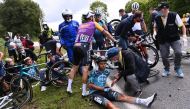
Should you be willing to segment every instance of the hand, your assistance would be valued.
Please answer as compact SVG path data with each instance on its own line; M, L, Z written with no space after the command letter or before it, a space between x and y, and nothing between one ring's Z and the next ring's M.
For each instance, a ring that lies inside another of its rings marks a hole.
M109 92L111 89L112 88L106 87L105 87L103 91L105 92Z
M185 35L184 34L182 38L184 47L187 47L188 45L187 36Z

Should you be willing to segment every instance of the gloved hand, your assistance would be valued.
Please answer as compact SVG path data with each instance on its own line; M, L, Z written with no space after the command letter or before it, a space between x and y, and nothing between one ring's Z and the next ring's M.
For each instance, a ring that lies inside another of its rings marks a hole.
M104 90L104 92L108 92L112 89L109 87L105 87Z
M187 36L185 35L183 35L182 39L184 47L187 47L188 45Z

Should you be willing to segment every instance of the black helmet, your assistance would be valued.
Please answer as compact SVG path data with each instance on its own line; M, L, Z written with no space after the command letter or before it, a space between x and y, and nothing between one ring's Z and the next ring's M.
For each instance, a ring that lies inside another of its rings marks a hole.
M169 6L168 2L161 2L158 6L158 10L160 10L164 8L169 8Z
M96 61L97 63L102 62L106 62L107 60L108 59L104 56L99 56L101 57L98 57Z

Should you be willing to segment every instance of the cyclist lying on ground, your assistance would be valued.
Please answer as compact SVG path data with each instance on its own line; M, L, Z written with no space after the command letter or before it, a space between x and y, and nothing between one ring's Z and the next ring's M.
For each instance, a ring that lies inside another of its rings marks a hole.
M88 86L90 90L90 95L93 100L97 103L104 106L109 109L119 109L110 101L118 101L137 104L143 105L149 107L151 106L155 99L157 95L156 93L149 97L145 99L140 98L136 98L126 95L120 93L113 90L109 87L106 87L106 81L110 73L110 71L106 69L106 61L107 61L105 57L100 57L98 60L97 58L98 70L93 70L90 75L89 78L89 82Z
M86 86L89 70L89 56L90 54L88 52L90 48L91 42L92 44L93 35L95 31L95 29L97 29L103 33L103 34L114 42L116 42L116 41L111 35L108 31L104 30L98 23L94 22L94 14L92 12L88 12L88 13L83 15L84 19L85 19L85 23L81 24L79 28L77 36L73 50L73 54L74 58L73 62L73 66L69 75L68 85L67 90L68 93L72 93L72 82L74 78L74 76L78 70L79 66L79 65L83 65L82 66L83 71L82 69L83 74L82 81L83 85L82 86L82 96L86 96Z
M27 69L26 68L26 73L27 71L29 75L30 74L32 76L36 76L38 71L39 73L39 74L41 81L41 85L40 88L41 86L41 91L45 91L46 89L45 82L45 78L46 70L42 69L43 70L38 70L37 66L34 65L36 65L34 61L31 61L33 60L29 57L26 57L24 60L26 67L35 66Z
M115 47L111 48L107 51L107 56L111 61L115 61L118 62L119 66L119 71L118 78L115 82L121 78L122 77L124 77L124 80L128 83L126 84L131 84L132 87L135 91L137 95L140 91L141 92L140 84L138 83L146 82L147 80L147 78L150 72L150 70L146 62L137 54L131 50L130 49L124 50L120 50L119 48Z

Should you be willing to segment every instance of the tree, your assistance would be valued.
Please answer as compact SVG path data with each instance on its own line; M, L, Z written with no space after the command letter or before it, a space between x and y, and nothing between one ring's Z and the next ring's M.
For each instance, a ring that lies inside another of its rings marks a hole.
M90 10L94 11L94 12L98 11L102 14L102 18L106 21L108 19L106 19L108 16L107 9L107 5L104 3L98 0L94 2L90 5Z
M1 31L1 35L2 35L6 32L10 31L14 33L14 34L18 33L25 34L29 34L32 36L36 36L41 32L40 27L40 22L39 22L43 17L42 12L38 4L34 2L31 0L4 0L0 5L0 28L2 28L0 31Z

